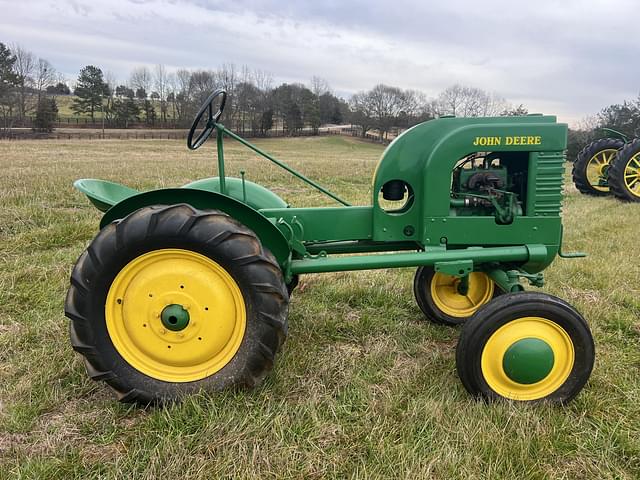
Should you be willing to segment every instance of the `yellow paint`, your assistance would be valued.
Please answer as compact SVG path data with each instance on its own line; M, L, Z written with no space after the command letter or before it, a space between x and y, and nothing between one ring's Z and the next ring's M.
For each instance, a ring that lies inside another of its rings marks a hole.
M609 187L599 185L600 179L604 178L607 169L617 154L617 149L604 149L594 154L587 164L586 169L586 176L587 180L592 187L598 191L607 192L609 191Z
M624 174L624 182L627 189L631 194L635 196L640 198L640 153L638 153L631 157L629 161L625 167Z
M461 295L458 291L459 278L455 276L443 274L437 271L432 278L430 288L431 296L437 308L447 315L458 318L466 318L471 316L483 305L493 298L495 286L493 281L483 272L472 272L469 276L469 287L467 295Z
M523 317L511 321L503 326L493 333L484 346L481 357L481 368L483 376L489 387L498 394L503 397L514 400L527 401L541 399L551 394L563 385L568 378L573 368L575 357L573 344L567 332L555 322L541 317ZM516 342L525 338L535 338L545 341L551 348L554 355L554 365L547 377L536 383L527 385L518 383L510 379L504 371L503 366L503 358L508 348Z
M246 329L246 314L243 296L236 282L223 267L209 258L193 251L178 249L162 249L143 254L130 262L118 273L109 290L105 306L106 326L113 345L126 362L142 373L158 380L170 382L187 382L199 380L212 375L229 363L240 347ZM161 321L160 315L165 306L178 303L189 312L190 320L186 328L176 332L165 329Z
M542 136L508 136L504 137L496 136L479 136L474 139L473 146L495 146L506 145L510 146L519 145L542 145Z

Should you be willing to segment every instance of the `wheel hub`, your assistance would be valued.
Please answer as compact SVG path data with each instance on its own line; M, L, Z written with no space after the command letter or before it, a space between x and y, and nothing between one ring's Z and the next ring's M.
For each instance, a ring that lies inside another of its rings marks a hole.
M524 338L513 343L506 351L503 358L503 368L506 375L512 380L520 384L528 385L536 383L546 378L553 368L554 362L554 356L552 348L543 340L536 338Z
M437 272L434 276L430 286L431 292L431 296L437 308L448 315L459 318L465 318L470 316L493 297L494 291L494 283L485 273L479 272L471 272L465 285L458 277L444 274Z
M175 331L180 331L186 328L190 320L189 312L181 305L175 304L171 304L164 308L161 314L161 319L162 323L168 330Z

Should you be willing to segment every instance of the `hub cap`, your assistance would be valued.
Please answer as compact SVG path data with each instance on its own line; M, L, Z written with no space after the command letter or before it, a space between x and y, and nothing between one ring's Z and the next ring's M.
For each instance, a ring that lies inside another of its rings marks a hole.
M534 400L546 397L562 386L572 372L575 356L573 343L565 330L557 324L547 319L539 317L524 317L512 321L504 325L491 335L484 347L481 358L481 367L484 378L490 388L503 397L516 400Z
M172 304L164 308L161 314L161 320L163 325L168 329L174 331L180 331L187 327L190 318L187 310L181 305Z
M196 252L178 249L163 249L144 254L131 261L118 273L108 292L105 308L105 319L110 338L118 353L135 369L155 379L170 382L188 382L203 379L215 373L229 363L240 347L246 327L246 314L244 300L237 284L227 271L216 262Z
M494 293L494 283L485 273L479 272L473 272L469 274L469 287L466 295L462 295L459 291L458 286L460 282L460 278L455 276L443 274L437 271L431 280L431 296L436 306L444 313L452 317L463 318L469 317L492 298Z

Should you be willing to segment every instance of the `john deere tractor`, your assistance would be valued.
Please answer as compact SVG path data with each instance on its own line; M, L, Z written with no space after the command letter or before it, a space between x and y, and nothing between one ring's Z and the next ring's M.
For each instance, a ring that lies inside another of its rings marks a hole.
M585 319L565 301L538 291L524 291L523 280L541 287L544 269L558 256L582 256L562 253L561 206L567 127L551 116L534 115L504 118L442 118L417 125L398 137L384 152L373 177L371 204L356 207L227 129L219 122L228 96L219 89L208 98L195 118L186 143L191 150L201 147L212 134L216 136L218 175L178 187L141 192L118 184L92 179L77 180L75 184L103 214L99 231L75 264L65 305L73 348L83 356L88 375L111 386L120 400L145 404L172 401L192 392L257 386L272 367L286 336L290 296L301 274L388 268L415 268L414 291L417 303L428 320L462 327L456 355L457 372L467 391L482 398L565 403L578 394L590 376L594 360L594 343ZM246 179L225 176L224 137L230 137L334 200L339 206L320 208L296 208L269 190Z
M574 184L581 193L594 196L604 196L612 194L620 200L632 202L640 202L640 138L631 140L623 134L612 129L604 128L603 131L609 136L595 140L582 149L575 160L572 173Z

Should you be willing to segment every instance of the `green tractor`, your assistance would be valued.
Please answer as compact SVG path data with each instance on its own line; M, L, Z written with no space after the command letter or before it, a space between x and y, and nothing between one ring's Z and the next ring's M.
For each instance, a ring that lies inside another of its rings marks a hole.
M564 300L539 292L525 292L521 279L541 287L544 270L557 256L584 256L562 253L561 207L567 127L551 116L534 115L504 118L442 118L417 125L399 136L385 151L374 174L371 205L354 206L224 127L220 122L227 94L219 89L209 97L196 116L186 143L191 150L200 147L214 133L217 140L218 175L179 187L142 192L110 182L86 179L74 183L103 214L100 231L75 263L65 306L73 348L83 356L88 375L111 386L121 401L147 404L174 401L192 392L256 386L270 370L287 334L287 316L290 296L301 274L404 267L416 268L414 290L417 303L429 321L462 327L455 361L460 379L468 392L481 398L565 403L578 394L590 376L594 360L594 342L584 318ZM339 206L322 208L295 208L269 190L245 179L225 176L223 139L229 136L336 201Z
M622 133L605 127L603 131L609 136L592 141L580 151L573 165L572 175L575 186L581 193L594 196L606 196L612 194L620 200L631 202L640 202L640 138L630 140Z

